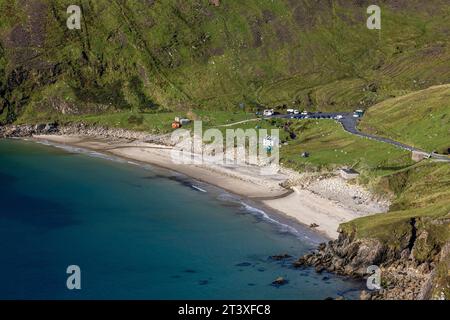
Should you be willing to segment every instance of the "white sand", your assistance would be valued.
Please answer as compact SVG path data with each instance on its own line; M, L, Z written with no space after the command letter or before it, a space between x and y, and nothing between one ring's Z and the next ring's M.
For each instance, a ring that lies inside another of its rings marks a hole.
M273 176L261 176L259 172L260 168L255 166L233 167L227 167L210 164L197 165L175 164L171 158L171 147L137 141L131 142L124 140L75 136L47 135L33 137L38 140L84 148L133 160L151 164L181 173L203 182L217 186L236 194L256 200L261 200L263 204L308 226L314 223L320 226L315 229L333 240L338 237L338 225L361 216L383 211L384 207L366 199L365 203L355 203L352 198L361 199L351 194L361 195L361 188L357 186L342 187L347 185L342 181L331 184L346 193L349 197L343 197L343 202L336 198L336 194L325 188L323 194L314 189L314 185L310 186L314 193L299 186L293 188L294 192L281 187L280 183L293 178L288 170ZM319 188L315 184L315 189Z
M340 224L354 219L360 217L358 213L343 207L337 203L328 199L322 197L310 191L294 187L295 192L281 199L263 201L264 204L293 218L307 225L316 224L318 225L317 230L325 234L332 239L338 238L338 227Z

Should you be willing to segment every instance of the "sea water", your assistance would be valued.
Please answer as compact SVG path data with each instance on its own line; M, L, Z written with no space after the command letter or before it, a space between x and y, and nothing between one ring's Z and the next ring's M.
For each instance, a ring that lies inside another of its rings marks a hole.
M323 239L309 230L256 207L246 200L172 172L78 149L60 148L20 140L0 140L0 299L323 299L340 295L350 298L357 298L362 283L324 273L318 274L312 269L296 269L291 266L294 259L311 250ZM79 266L81 290L69 290L66 284L68 276L67 268L72 265ZM286 253L294 258L276 262L271 256ZM286 285L275 287L272 283L278 276L288 280Z

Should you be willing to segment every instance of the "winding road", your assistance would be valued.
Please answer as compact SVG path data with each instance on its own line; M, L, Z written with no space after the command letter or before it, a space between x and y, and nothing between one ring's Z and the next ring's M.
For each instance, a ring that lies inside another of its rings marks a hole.
M407 145L397 141L387 138L373 135L362 132L358 130L357 126L359 118L353 117L353 113L312 113L308 115L308 118L300 115L276 115L272 117L276 118L295 119L334 119L339 122L342 126L344 130L354 135L390 144L396 147L409 151L413 152L414 151L423 153L427 155L431 158L438 161L446 162L450 163L450 159L448 156L434 153L429 153L425 151L415 147ZM337 116L342 116L342 119L336 119Z

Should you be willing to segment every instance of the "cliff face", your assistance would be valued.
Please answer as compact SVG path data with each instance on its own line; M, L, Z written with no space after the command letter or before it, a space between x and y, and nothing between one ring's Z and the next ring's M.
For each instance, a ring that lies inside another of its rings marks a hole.
M400 247L394 248L376 239L357 239L353 236L342 232L337 241L332 241L327 244L320 245L317 251L300 258L294 265L299 268L307 266L315 267L317 272L327 271L341 275L359 278L366 278L372 274L368 271L368 266L379 266L381 273L381 289L376 291L367 290L362 292L361 299L407 300L426 299L443 299L448 298L450 279L448 272L450 265L450 241L441 248L437 248L434 253L425 260L418 260L416 257L421 245L421 241L427 241L428 234L424 232L413 236Z

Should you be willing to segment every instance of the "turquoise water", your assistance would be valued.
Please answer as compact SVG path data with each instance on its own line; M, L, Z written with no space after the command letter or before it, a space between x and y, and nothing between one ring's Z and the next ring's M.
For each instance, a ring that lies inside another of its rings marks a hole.
M201 184L174 173L151 167L146 168L121 161L112 161L94 153L87 154L76 150L66 150L24 141L0 140L0 299L321 299L342 294L349 298L357 297L361 284L327 274L316 274L313 269L297 270L291 268L290 261L280 262L269 259L271 255L283 253L299 256L312 248L322 239L299 226L294 229L270 219L261 211L245 204L238 198L218 189ZM81 269L81 290L68 290L66 286L66 267L77 264ZM279 276L285 277L290 283L281 287L272 287L271 282Z

